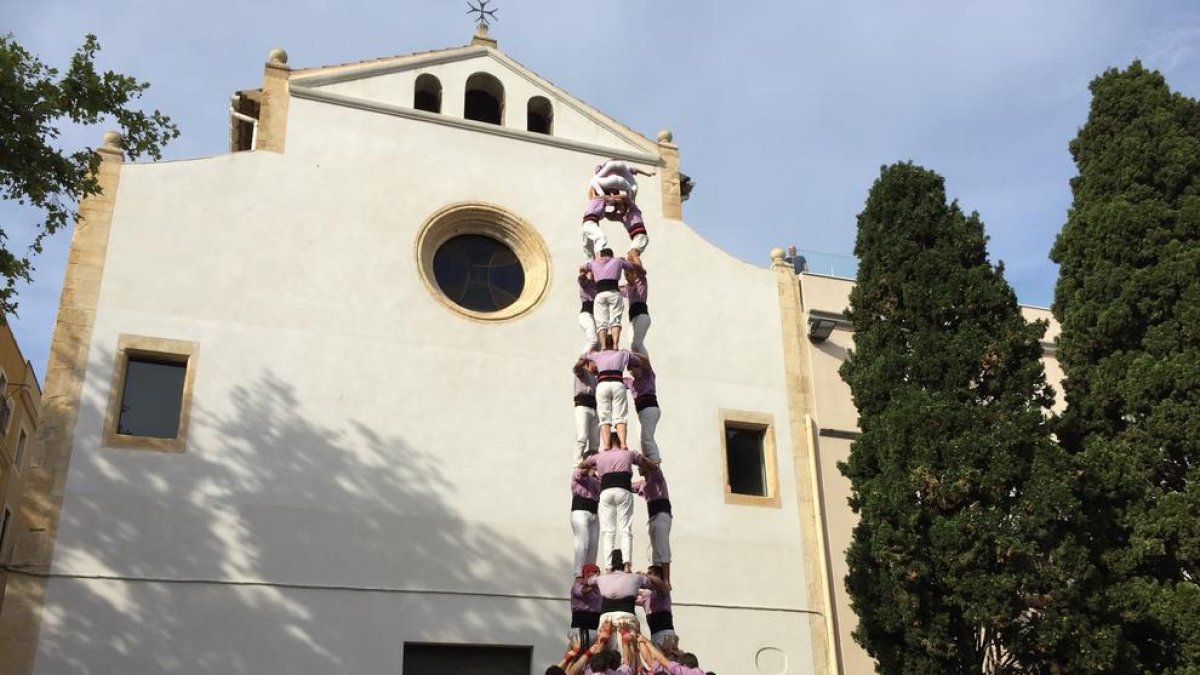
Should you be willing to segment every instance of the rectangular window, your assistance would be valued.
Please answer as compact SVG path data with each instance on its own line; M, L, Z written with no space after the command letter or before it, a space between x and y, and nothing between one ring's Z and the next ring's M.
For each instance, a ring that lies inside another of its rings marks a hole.
M443 675L450 672L459 675L529 675L532 665L532 647L511 646L436 644L405 643L403 653L403 675Z
M20 431L14 457L14 468L19 472L22 470L28 438L27 432L22 428Z
M193 342L123 335L119 339L105 430L105 445L111 447L128 447L169 451L181 451L185 448L190 408L192 386L195 374L198 345Z
M7 388L8 384L6 375L0 372L0 433L6 432L12 416L12 404L8 396Z
M726 439L726 453L729 489L732 493L757 496L766 496L766 475L764 461L763 442L766 430L741 428L727 424L725 429Z
M0 559L7 554L11 522L12 522L12 511L6 506L3 512L3 518L0 524Z
M778 484L776 470L773 416L765 414L741 411L721 410L721 428L726 480L725 493L725 503L779 507Z

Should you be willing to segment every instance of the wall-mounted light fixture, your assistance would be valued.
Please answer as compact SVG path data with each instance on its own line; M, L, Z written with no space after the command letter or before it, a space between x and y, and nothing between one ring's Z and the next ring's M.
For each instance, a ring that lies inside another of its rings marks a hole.
M822 342L828 339L837 323L834 319L811 316L808 319L808 337L813 342Z

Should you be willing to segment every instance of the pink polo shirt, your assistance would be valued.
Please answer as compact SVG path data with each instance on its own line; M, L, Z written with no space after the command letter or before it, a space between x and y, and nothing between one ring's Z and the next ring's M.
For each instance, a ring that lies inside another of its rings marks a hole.
M689 668L675 662L671 661L664 671L670 675L705 675L705 671L701 668Z
M621 287L621 292L628 300L631 304L637 302L646 303L648 299L648 287L644 276L640 274L635 274L632 281Z
M575 495L593 500L598 500L600 489L600 478L589 474L585 471L577 468L572 473L571 491Z
M594 301L597 290L593 280L584 276L578 279L579 295L581 302L590 302Z
M609 473L627 473L632 471L632 467L635 463L645 471L651 464L644 456L639 453L626 449L614 449L605 450L591 456L584 461L581 466L596 468L598 475L602 477Z
M649 579L644 575L619 571L599 575L593 578L595 583L602 597L612 599L632 598L637 596L639 590L649 586Z
M596 386L596 376L585 368L581 367L573 369L574 378L574 396L585 395L594 395Z
M572 586L570 594L570 606L572 612L599 612L601 607L601 594L593 585L584 580L576 580Z
M628 270L634 270L633 266L623 257L614 256L609 258L602 258L598 260L592 260L587 263L587 267L591 271L593 279L597 282L604 280L613 281L618 281L623 271Z
M647 474L644 480L636 481L632 486L634 492L644 497L647 502L659 499L669 499L667 484L660 466L658 469Z
M599 371L613 371L624 372L631 361L641 363L641 359L627 350L609 350L590 352L583 356L594 363Z
M643 360L639 362L640 370L637 377L629 378L625 378L626 386L633 394L635 398L645 395L656 395L656 376L652 368Z

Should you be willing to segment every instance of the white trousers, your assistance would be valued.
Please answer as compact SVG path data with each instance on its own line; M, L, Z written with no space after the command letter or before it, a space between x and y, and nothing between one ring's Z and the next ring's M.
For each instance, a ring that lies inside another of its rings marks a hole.
M631 346L631 351L648 356L650 356L646 348L644 342L645 337L651 325L651 318L650 314L642 314L632 318L631 319L633 335Z
M608 247L608 244L606 236L598 223L586 219L582 224L582 231L583 249L588 260L594 259L597 252Z
M672 628L655 632L651 636L651 641L655 646L664 651L672 650L678 645L678 637Z
M596 409L585 406L575 406L574 409L577 445L575 458L576 462L581 461L586 451L591 450L600 451L600 442L598 420Z
M594 318L596 330L606 330L612 327L620 327L622 321L624 309L624 299L618 291L602 291L597 293L594 302Z
M593 314L586 312L580 312L578 316L580 326L583 330L585 337L585 341L581 353L586 353L597 350L599 346L598 336L595 321ZM635 337L636 335L636 322L635 325Z
M570 517L574 542L574 569L577 574L585 564L596 562L599 536L599 526L597 514L581 510L571 510Z
M572 646L577 646L580 652L586 651L593 643L596 636L596 630L583 628L571 628L568 633L568 639L572 644Z
M661 512L648 520L648 531L651 547L651 561L655 566L671 562L670 534L673 520L671 513Z
M619 548L622 553L623 560L628 563L632 562L633 533L632 528L634 505L634 494L623 488L615 487L602 490L600 494L598 511L599 519L601 559L600 568L607 568L610 564L612 551Z
M650 460L657 462L661 461L660 453L655 438L656 429L661 416L661 408L652 405L637 412L640 426L640 451Z
M636 613L619 612L606 612L601 614L600 619L600 625L603 625L606 621L611 623L614 628L608 643L607 648L617 651L620 651L619 628L623 626L628 626L635 635L640 632L640 627Z
M619 381L603 381L598 383L596 388L597 408L599 419L599 424L621 424L626 423L628 415L628 400L624 383Z
M631 240L631 247L635 249L640 253L644 253L648 245L648 234L642 233L634 236Z

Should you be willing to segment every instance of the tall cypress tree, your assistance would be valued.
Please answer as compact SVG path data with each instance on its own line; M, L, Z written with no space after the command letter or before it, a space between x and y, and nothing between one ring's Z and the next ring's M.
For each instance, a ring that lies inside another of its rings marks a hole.
M851 506L860 516L849 552L848 588L859 623L855 636L887 674L942 675L950 673L1069 672L1076 664L1069 645L1080 643L1083 626L1069 622L1077 579L1087 577L1086 561L1070 532L1076 510L1068 456L1050 439L1046 417L1053 395L1044 378L1040 340L1046 325L1025 322L1000 267L989 264L982 220L946 200L943 180L935 173L906 162L883 168L858 219L856 251L861 263L849 310L855 333L855 348L841 369L858 409L861 433L841 470L852 482Z
M1163 77L1136 62L1124 71L1110 70L1093 81L1090 117L1070 146L1079 172L1072 182L1074 202L1051 254L1061 267L1053 309L1062 327L1058 354L1064 370L1067 408L1057 428L1062 444L1083 466L1082 495L1088 508L1089 542L1102 578L1087 604L1092 620L1104 622L1112 670L1124 673L1200 674L1200 112L1196 101L1171 92Z

